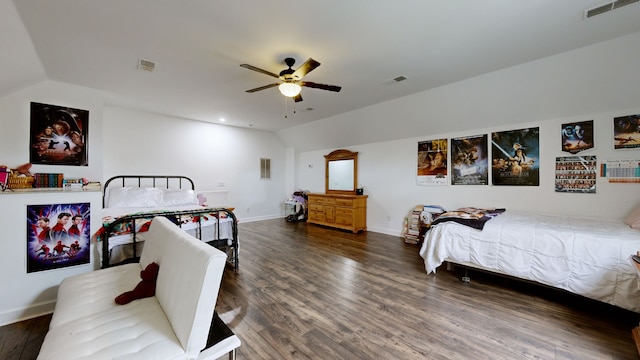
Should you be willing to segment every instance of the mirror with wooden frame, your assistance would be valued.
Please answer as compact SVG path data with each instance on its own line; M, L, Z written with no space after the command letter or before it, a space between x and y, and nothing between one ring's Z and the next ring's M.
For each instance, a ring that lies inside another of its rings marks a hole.
M358 152L352 152L348 150L340 149L341 150L336 150L325 156L326 163L325 170L325 190L327 194L333 193L336 194L356 194L357 182L358 156Z

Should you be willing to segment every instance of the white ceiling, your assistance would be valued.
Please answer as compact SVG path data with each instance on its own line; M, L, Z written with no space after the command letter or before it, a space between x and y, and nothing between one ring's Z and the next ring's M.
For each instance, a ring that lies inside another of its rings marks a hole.
M5 54L1 60L0 94L42 78L106 91L109 105L133 108L196 120L216 122L222 117L231 125L270 130L278 130L331 116L624 35L640 31L640 2L583 21L583 11L606 2L597 0L396 0L392 1L336 0L315 1L299 0L115 0L103 1L69 0L0 0L0 52ZM343 86L340 93L304 88L302 94L304 101L296 104L280 95L276 87L250 94L244 91L274 82L274 78L239 67L244 62L277 74L285 68L284 57L296 58L294 69L310 56L323 64L307 75L304 80ZM139 57L156 62L156 70L152 73L136 70ZM408 77L403 83L390 80L399 76Z

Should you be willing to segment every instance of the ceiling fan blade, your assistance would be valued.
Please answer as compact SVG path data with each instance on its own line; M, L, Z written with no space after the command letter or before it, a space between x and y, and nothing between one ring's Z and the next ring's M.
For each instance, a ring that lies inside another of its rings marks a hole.
M251 93L274 87L280 85L280 83L273 83L268 85L267 85L252 89L246 90L246 92Z
M299 102L303 101L301 94L299 94L295 96L294 99L295 102Z
M240 64L240 66L248 69L251 70L265 74L276 78L279 78L279 75L273 73L266 70L264 70L248 64Z
M331 91L338 92L342 89L341 88L340 86L332 85L322 84L311 82L300 82L300 85L303 86L312 88L316 88Z
M311 58L310 58L298 68L292 75L294 80L300 80L307 74L316 68L321 65L319 62Z

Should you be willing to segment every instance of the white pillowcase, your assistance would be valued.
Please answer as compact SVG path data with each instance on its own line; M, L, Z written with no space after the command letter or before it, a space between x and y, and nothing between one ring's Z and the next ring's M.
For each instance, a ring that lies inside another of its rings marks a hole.
M183 205L199 205L196 192L189 189L164 189L149 187L123 187L117 188L109 189L107 207L112 208L129 208L152 207L176 206Z
M640 230L640 206L639 206L633 210L625 219L624 222L632 228Z
M163 189L162 205L165 206L190 205L198 205L199 203L197 196L194 190L186 189Z
M107 206L111 208L143 207L156 207L161 205L163 194L162 189L150 187L122 187L122 188L109 189L109 194Z

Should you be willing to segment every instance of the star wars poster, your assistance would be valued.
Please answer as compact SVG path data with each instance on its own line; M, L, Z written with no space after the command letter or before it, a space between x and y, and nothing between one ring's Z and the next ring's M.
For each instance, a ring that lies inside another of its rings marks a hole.
M593 120L588 121L562 124L561 132L562 140L562 151L574 154L578 153L582 151L594 148Z
M556 157L555 187L555 192L581 193L596 193L596 175L597 161L596 156L572 156L568 157Z
M488 155L487 134L483 135L457 138L451 139L451 158L453 170L452 173L452 185L488 185Z
M77 203L73 204L33 205L27 205L27 272L29 273L89 263L90 259L90 203Z
M35 164L60 165L88 166L87 152L88 126L89 111L32 102L31 107L30 138L30 163Z
M492 133L492 181L493 185L509 185L532 186L539 186L539 127Z
M439 140L434 140L418 142L417 180L417 185L448 185L448 173L447 154L448 148L447 139L437 139Z
M640 114L636 115L631 115L614 118L614 149L619 149L640 148Z

